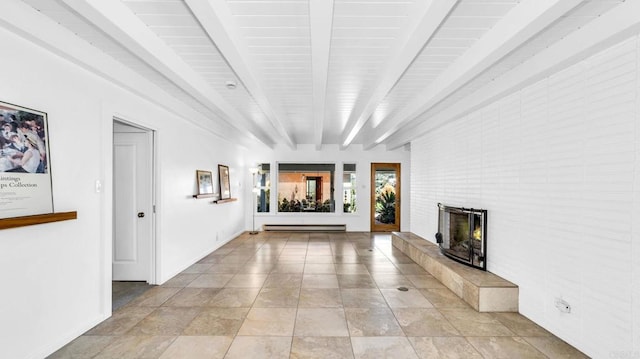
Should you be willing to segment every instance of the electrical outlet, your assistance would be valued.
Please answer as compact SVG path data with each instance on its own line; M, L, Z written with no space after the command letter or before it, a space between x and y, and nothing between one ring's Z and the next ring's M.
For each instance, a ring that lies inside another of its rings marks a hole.
M558 310L563 313L571 313L571 307L569 303L564 300L560 298L556 298L555 301L555 305Z

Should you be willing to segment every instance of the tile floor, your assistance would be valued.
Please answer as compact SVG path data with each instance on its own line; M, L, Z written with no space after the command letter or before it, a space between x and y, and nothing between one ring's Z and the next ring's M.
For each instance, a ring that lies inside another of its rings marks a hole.
M134 299L141 295L147 290L154 287L149 285L145 282L129 281L112 281L112 310L115 311L121 307L125 305Z
M322 358L583 358L583 354L519 314L513 313L477 313L402 253L392 247L389 235L365 233L261 233L256 235L245 234L231 241L162 285L151 289L114 312L112 316L53 354L52 358ZM409 288L405 293L396 289L401 286Z

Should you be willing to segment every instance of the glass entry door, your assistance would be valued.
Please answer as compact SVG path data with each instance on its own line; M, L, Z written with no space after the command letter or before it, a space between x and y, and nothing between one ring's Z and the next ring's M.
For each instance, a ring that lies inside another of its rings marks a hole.
M400 198L401 194L400 187L401 169L399 163L372 163L371 168L371 207L371 232L387 232L400 230Z

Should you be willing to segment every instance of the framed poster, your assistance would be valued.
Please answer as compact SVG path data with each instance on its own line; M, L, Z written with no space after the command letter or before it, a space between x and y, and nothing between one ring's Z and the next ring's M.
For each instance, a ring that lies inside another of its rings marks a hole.
M220 197L220 199L227 199L231 198L230 189L229 170L228 166L222 165L218 165Z
M0 218L8 218L40 214L53 213L53 205L47 117L46 113L3 102L0 102L0 124L1 128L0 141Z
M211 171L196 170L198 190L198 194L213 194L213 186L212 175Z

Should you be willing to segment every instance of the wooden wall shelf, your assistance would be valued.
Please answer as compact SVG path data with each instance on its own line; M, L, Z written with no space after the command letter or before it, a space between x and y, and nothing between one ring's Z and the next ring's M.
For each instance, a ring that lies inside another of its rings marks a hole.
M202 198L210 198L218 196L215 194L195 194L197 195L193 195L193 198L199 199Z
M236 201L239 199L235 198L231 198L227 199L221 199L213 201L212 203L216 204L220 204L230 202Z
M69 220L73 220L77 219L77 214L76 210L71 212L62 212L46 214L26 216L2 219L0 219L0 229L6 229L26 226L62 221Z

